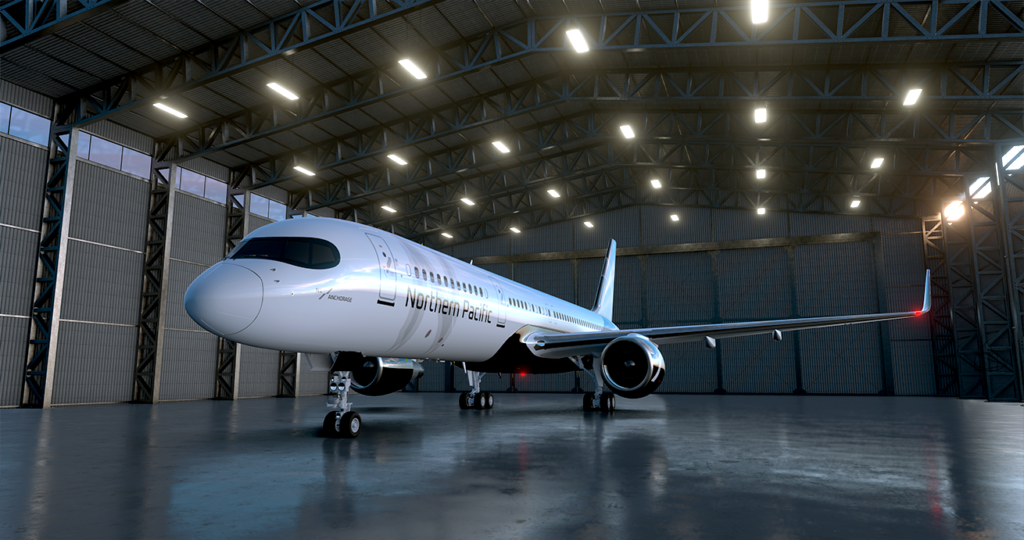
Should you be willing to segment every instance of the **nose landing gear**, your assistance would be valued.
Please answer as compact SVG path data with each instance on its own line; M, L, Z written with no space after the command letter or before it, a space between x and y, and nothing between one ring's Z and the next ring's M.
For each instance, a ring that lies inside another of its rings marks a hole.
M459 406L461 410L466 410L472 408L483 410L493 408L494 402L494 396L489 392L480 392L480 386L484 373L467 370L464 363L463 367L466 373L472 388L471 392L465 392L460 395Z
M359 414L351 410L351 405L347 399L351 383L352 372L345 371L332 373L330 389L332 396L328 398L327 407L333 410L326 415L323 425L323 435L327 437L344 438L355 438L361 433L362 425L361 418Z

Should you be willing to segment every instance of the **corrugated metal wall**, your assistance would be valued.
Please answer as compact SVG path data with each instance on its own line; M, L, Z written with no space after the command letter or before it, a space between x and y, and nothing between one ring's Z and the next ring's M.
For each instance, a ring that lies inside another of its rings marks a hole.
M0 134L0 210L0 245L3 255L0 259L0 406L17 406L20 402L23 372L28 352L28 337L38 242L44 183L41 179L45 177L47 160L46 150ZM0 86L3 101L16 102L7 94L11 85L3 82Z
M239 371L239 379L238 397L265 397L277 395L278 390L277 383L280 364L280 351L242 345L237 367ZM250 233L274 222L271 220L260 216L249 214L249 226L246 232ZM300 387L302 382L300 373Z
M12 104L18 107L46 118L51 118L53 114L53 100L40 94L35 93L0 78L0 101Z
M614 237L621 247L776 238L876 231L882 233L878 244L862 242L657 255L618 258L614 320L622 328L876 312L882 310L913 310L923 297L923 252L919 220L773 212L760 216L751 211L640 206L591 217L594 228L585 227L581 220L524 231L521 235L508 235L511 254L606 248L608 237ZM799 387L812 394L876 394L884 389L884 363L891 362L896 395L935 395L930 334L926 319L887 323L888 341L884 341L880 323L786 334L781 344L763 336L722 340L715 350L696 343L663 347L662 351L671 365L659 392L708 393L720 388L728 393L791 393ZM572 283L573 260L514 263L514 280L588 307L592 303L603 262L599 259L576 260L578 280ZM570 391L576 384L574 374L563 376L528 376L515 382L519 391ZM505 254L498 238L448 248L455 257L467 258ZM421 384L421 390L443 390L443 368L434 365L430 381ZM490 391L503 391L510 384L489 374L483 385ZM458 391L468 388L460 368L454 378ZM583 390L595 387L585 374L579 380ZM487 265L503 275L508 264ZM679 216L679 222L669 221L672 214Z
M142 281L143 253L149 188L147 183L129 175L80 160L77 166L74 196L72 200L61 325L54 371L53 404L66 404L130 401L136 353L137 329Z

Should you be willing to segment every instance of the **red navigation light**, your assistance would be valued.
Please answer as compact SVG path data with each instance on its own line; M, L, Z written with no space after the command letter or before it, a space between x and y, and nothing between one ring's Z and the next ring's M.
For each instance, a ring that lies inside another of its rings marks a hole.
M521 372L520 375L520 376L525 377L525 372Z
M920 311L915 311L915 316L920 316L922 312Z

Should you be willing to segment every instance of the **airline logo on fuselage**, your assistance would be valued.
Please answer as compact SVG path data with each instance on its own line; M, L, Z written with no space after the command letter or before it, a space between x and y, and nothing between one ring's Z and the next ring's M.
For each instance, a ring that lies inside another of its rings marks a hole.
M414 309L425 310L429 312L438 312L443 315L486 323L490 324L493 311L487 309L486 304L475 305L466 300L460 305L458 300L445 298L435 291L425 294L409 288L406 297L405 307Z

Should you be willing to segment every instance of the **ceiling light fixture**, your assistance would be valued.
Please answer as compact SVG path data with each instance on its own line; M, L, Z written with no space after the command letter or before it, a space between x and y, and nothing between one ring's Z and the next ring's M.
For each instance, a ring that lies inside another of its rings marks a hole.
M852 208L856 208L860 206L861 202L860 200L856 199L855 199L851 201L850 206Z
M584 225L589 228L593 228L594 227L592 223L590 221L586 221L585 220Z
M765 179L766 177L766 169L757 169L756 172L756 178L759 179Z
M517 234L521 232L518 228L514 227L510 227L510 230L515 233L517 233Z
M922 89L911 89L908 93L903 104L904 106L914 105L918 100L922 92Z
M397 155L395 154L389 154L387 157L397 163L401 165L407 165L407 162Z
M965 212L965 209L962 201L954 201L947 206L944 210L945 217L951 221L955 220L963 216Z
M766 211L765 208L758 208L757 210L757 214L760 215L764 215Z
M627 139L631 139L635 137L635 135L630 125L621 125L620 128L623 134Z
M450 239L454 237L448 233L444 232L442 233L441 233L443 237Z
M766 122L767 118L767 109L762 107L755 109L754 113L754 117L755 123L762 123Z
M508 153L511 151L510 150L503 142L499 141L495 141L492 143L500 152L504 153Z
M468 198L462 198L461 201L466 204L470 206L472 206L476 204L471 200Z
M155 103L154 106L155 107L179 118L187 118L187 115L176 110L162 103Z
M873 170L874 169L880 168L884 161L884 158L874 158L870 166Z
M752 23L757 24L767 22L768 18L768 12L769 4L768 0L751 0L751 9Z
M298 100L298 95L297 95L275 82L267 83L267 86L285 97L290 100Z
M584 53L589 51L589 47L585 38L580 30L576 28L567 30L566 34L570 42L577 53Z
M1006 170L1011 171L1019 169L1024 166L1024 149L1024 145L1019 145L1013 147L1002 156L1002 163Z
M670 217L673 222L678 222L679 220L679 219L678 215L674 214L673 213Z
M403 59L398 62L417 79L424 79L428 76L421 70L410 60L406 59Z
M391 213L395 213L398 211L387 205L383 205L382 208L387 211Z
M971 184L968 191L973 199L982 199L992 192L992 185L989 181L989 177L981 177Z
M294 166L293 168L298 171L308 176L315 176L315 173L303 167L299 166Z
M661 189L662 185L660 181L656 179L652 179L651 182L652 186L656 189Z
M553 189L546 190L551 196L555 198L559 198L561 196L560 195L557 191Z

